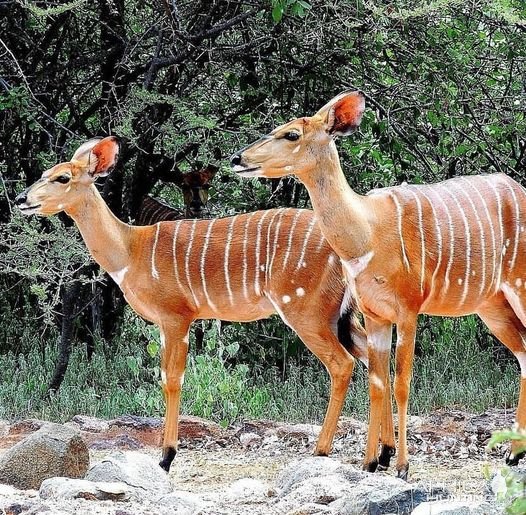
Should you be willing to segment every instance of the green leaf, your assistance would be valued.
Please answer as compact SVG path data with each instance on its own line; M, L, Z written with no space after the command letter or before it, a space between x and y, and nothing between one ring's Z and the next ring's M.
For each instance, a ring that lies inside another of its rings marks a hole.
M159 350L159 346L156 342L152 341L150 342L149 342L146 348L147 351L151 358L152 357L153 358L157 356Z
M284 12L284 11L283 7L281 3L276 3L278 4L275 4L272 10L272 17L275 23L279 23L282 19Z

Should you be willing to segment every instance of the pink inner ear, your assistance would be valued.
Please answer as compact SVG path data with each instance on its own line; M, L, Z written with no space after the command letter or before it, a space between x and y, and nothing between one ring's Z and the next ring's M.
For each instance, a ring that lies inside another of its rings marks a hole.
M334 108L334 122L331 132L338 132L343 133L356 128L360 125L365 106L363 96L359 94L345 96L345 97L338 101Z
M116 139L111 136L100 141L92 150L97 159L97 164L94 173L97 174L103 173L108 171L115 166L117 159L119 150L119 146Z

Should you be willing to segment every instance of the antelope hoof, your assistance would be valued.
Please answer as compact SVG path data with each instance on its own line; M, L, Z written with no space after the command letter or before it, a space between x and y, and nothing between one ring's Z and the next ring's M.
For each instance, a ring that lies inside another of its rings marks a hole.
M397 466L397 477L405 481L409 480L408 479L409 464L408 463L406 464Z
M506 464L509 466L514 466L518 465L519 461L526 455L526 451L521 452L517 454L513 454L512 450L511 449L507 454L505 460Z
M314 455L317 456L328 456L330 452L330 448L329 450L327 450L323 448L316 447L314 451Z
M363 470L373 473L377 470L378 466L378 460L379 459L375 458L370 462L368 463L364 463L363 468Z
M378 471L384 471L388 469L390 464L391 457L395 456L395 448L391 446L383 444L381 452L378 461Z
M170 469L171 464L176 455L177 450L173 447L168 447L163 449L163 457L161 461L159 463L160 467L162 468L168 473Z

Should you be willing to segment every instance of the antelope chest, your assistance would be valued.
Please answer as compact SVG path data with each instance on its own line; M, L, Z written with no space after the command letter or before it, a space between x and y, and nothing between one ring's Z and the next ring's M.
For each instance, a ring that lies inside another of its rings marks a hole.
M356 299L360 310L365 315L369 315L393 321L397 319L400 308L399 302L400 298L396 290L397 287L394 274L380 263L375 262L374 257L374 252L370 251L362 256L348 260L342 260L342 263L348 286Z

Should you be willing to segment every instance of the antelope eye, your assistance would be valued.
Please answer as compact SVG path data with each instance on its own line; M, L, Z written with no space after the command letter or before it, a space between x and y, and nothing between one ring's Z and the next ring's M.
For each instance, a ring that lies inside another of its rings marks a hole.
M71 178L67 175L61 175L57 177L53 182L57 182L61 184L65 184L69 182Z
M291 131L284 134L283 138L289 141L296 141L300 138L300 134L298 132L294 131Z

